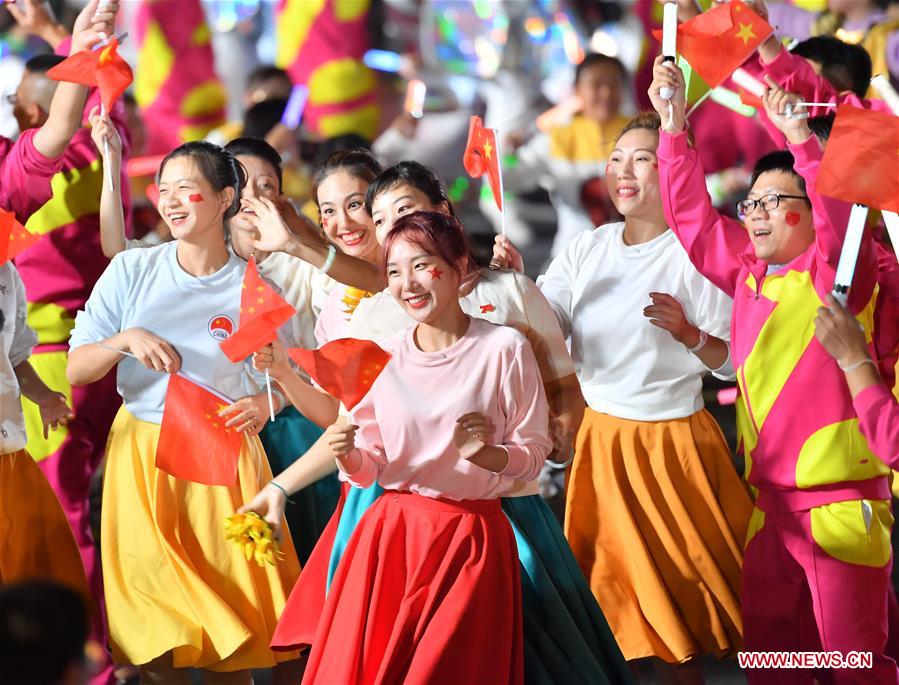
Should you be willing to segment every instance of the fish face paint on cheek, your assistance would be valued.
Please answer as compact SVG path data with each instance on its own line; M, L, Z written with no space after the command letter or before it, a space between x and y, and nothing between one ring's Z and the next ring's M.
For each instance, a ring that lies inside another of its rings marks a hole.
M787 211L785 215L785 220L788 225L792 227L797 226L801 219L800 213L793 211Z
M191 194L188 198L191 202L196 203L200 203L204 201L204 198L202 194L197 193L195 194Z

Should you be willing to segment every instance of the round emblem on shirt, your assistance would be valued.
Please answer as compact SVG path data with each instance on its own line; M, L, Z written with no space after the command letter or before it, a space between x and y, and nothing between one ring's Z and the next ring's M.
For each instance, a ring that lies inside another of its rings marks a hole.
M210 334L215 340L220 341L227 339L234 332L234 324L231 318L225 315L217 315L211 319L208 325L208 330Z

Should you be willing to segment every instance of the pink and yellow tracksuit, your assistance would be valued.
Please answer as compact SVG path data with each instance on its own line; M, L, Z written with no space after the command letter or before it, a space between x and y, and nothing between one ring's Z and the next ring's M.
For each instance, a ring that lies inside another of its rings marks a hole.
M899 684L897 665L882 653L887 633L887 593L891 564L890 531L892 524L886 453L876 457L862 432L842 371L814 336L814 317L832 288L850 206L818 195L815 189L821 150L815 138L790 147L796 161L794 167L805 179L814 214L817 239L807 250L788 264L775 268L756 258L746 230L738 222L720 215L711 207L696 151L688 146L686 134L661 134L658 152L662 195L667 219L700 272L734 298L731 338L733 360L739 386L738 429L746 459L746 476L757 495L745 551L742 603L745 649L752 651L803 651L872 652L873 669L835 669L836 682ZM864 240L848 305L871 338L877 296L875 251L871 240ZM814 671L748 670L750 683L811 683Z

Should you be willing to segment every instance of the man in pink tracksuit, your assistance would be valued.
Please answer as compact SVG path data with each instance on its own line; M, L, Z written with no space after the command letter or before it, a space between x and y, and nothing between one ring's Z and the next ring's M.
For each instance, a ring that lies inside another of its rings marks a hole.
M657 61L649 97L667 123L658 147L660 181L666 217L698 270L733 298L732 357L740 390L738 428L746 461L747 478L757 497L745 552L742 604L747 651L787 651L872 652L874 665L869 669L833 669L837 683L899 684L897 665L885 655L887 592L891 569L889 467L871 451L861 431L852 399L839 366L814 337L814 316L833 286L850 206L818 195L816 185L821 148L803 120L783 117L786 103L796 98L775 87L766 96L767 115L787 137L790 153L777 152L758 160L749 197L740 207L745 226L716 212L711 206L696 151L689 147L685 130L683 76L676 67ZM876 254L871 240L864 240L848 305L870 340L876 299ZM812 683L813 670L749 669L750 683ZM658 95L662 86L675 89L669 121L669 103Z

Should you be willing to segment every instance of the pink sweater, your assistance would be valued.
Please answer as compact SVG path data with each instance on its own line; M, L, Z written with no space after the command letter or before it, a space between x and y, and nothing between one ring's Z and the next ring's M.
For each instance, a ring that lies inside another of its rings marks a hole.
M894 469L899 468L899 404L883 384L878 384L865 389L854 398L854 406L859 418L860 428L874 453Z
M38 129L32 129L24 132L15 142L0 136L0 208L14 212L19 222L24 224L33 213L52 197L50 179L62 167L63 157L47 158L34 147L33 139Z
M472 317L467 333L456 343L437 353L422 352L414 343L414 326L381 344L394 356L360 404L354 408L350 420L359 427L356 436L356 451L362 459L362 466L346 478L357 487L367 487L376 481L384 488L416 492L425 496L458 500L498 498L509 491L516 479L526 481L536 478L553 445L548 435L548 409L536 360L527 340L515 330ZM508 451L508 464L500 475L461 458L452 438L457 419L468 412L481 412L493 423L494 431L487 441Z
M842 372L814 336L814 316L832 287L850 209L848 205L816 194L817 170L821 152L814 138L790 148L796 159L794 168L805 178L814 213L815 242L791 262L770 273L768 264L756 258L745 229L737 222L719 214L711 207L696 151L688 147L685 134L671 135L662 131L658 150L661 189L666 218L700 272L734 299L731 342L739 389L738 430L746 458L748 482L759 490L758 506L765 511L808 509L825 503L859 498L888 499L887 466L872 453L860 432L856 412ZM871 333L875 302L876 258L872 239L864 240L848 305Z

